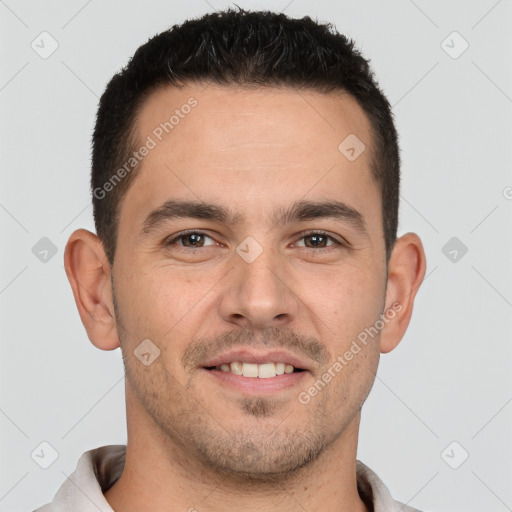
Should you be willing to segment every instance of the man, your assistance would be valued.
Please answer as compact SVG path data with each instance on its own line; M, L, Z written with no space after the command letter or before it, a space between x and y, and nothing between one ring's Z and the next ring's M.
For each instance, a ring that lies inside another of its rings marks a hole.
M414 511L393 499L376 474L356 459L360 412L375 379L380 354L393 350L403 337L411 317L414 299L425 273L425 257L420 239L412 232L397 238L399 183L399 147L389 104L373 78L367 62L347 39L328 26L269 12L249 12L237 9L210 14L163 32L138 49L125 69L113 77L101 99L93 138L92 191L97 235L80 228L71 235L65 251L65 267L84 326L93 345L103 350L121 349L126 373L127 445L105 446L84 453L74 473L42 511L304 511Z

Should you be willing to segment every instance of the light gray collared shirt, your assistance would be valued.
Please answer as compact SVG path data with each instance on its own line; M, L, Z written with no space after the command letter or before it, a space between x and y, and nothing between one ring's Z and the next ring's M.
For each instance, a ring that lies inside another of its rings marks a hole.
M124 467L126 451L126 445L107 445L85 452L79 459L76 469L64 482L58 490L52 502L34 511L35 512L114 512L103 495L121 476ZM361 462L357 460L357 484L360 495L370 512L421 512L417 510L394 500L385 485L375 473Z

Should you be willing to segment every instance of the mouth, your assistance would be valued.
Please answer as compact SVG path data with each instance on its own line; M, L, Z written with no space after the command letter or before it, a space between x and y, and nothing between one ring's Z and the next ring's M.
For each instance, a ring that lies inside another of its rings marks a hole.
M306 371L305 369L296 367L288 363L278 362L266 362L261 364L238 361L234 361L229 363L225 363L215 366L202 367L207 370L214 370L226 373L230 373L235 375L242 376L249 378L257 378L262 379L271 378L282 375Z
M232 389L250 396L260 396L264 394L273 393L296 387L302 382L303 387L306 375L311 374L311 369L306 362L301 361L297 356L285 351L270 351L258 352L245 348L233 350L206 362L200 368L218 384L224 389Z
M297 387L302 383L300 390L305 388L304 380L309 373L307 370L295 369L289 373L275 374L274 376L264 368L263 368L261 377L254 374L257 372L249 367L248 375L238 374L231 371L222 370L215 367L203 367L202 371L207 377L217 384L221 386L222 391L233 390L244 395L253 397L280 392ZM260 367L265 365L254 365Z

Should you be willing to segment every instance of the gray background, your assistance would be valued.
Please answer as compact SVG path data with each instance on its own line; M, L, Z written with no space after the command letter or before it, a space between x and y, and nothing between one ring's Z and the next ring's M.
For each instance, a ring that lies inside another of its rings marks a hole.
M403 175L400 234L414 230L423 240L428 261L427 276L420 290L409 330L397 350L382 357L377 379L363 414L358 457L382 477L395 498L426 511L512 511L512 388L511 384L512 236L511 114L512 110L512 1L314 1L237 1L244 8L271 8L295 16L306 15L336 24L338 30L354 38L370 61L394 109L402 147ZM101 445L126 443L123 372L120 350L104 353L91 345L81 324L63 267L63 251L69 234L80 226L94 231L89 193L90 140L98 99L109 79L147 38L189 17L231 5L223 0L121 2L0 0L1 64L0 68L1 140L0 224L2 229L0 285L1 339L0 414L0 511L31 510L50 501L83 452ZM30 456L45 441L54 447L59 457L45 470ZM32 41L48 50L51 43L44 31L58 42L58 49L44 60L31 46ZM44 254L48 241L38 242L47 236L57 251ZM455 245L442 249L453 236ZM459 56L466 40L470 47Z

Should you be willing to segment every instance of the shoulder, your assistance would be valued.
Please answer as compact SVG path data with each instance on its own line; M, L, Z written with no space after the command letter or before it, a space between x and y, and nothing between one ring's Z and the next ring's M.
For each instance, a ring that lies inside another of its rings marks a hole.
M367 504L373 507L374 512L421 512L421 511L393 499L388 489L384 483L374 471L358 460L356 466L357 482L358 490L362 500Z
M53 512L53 508L51 504L52 503L49 503L39 508L34 510L33 512Z

